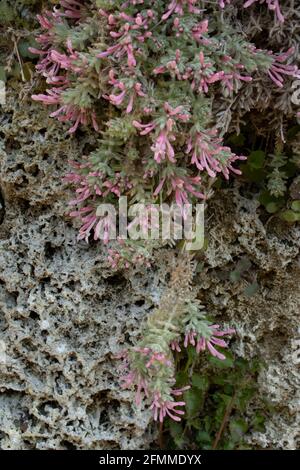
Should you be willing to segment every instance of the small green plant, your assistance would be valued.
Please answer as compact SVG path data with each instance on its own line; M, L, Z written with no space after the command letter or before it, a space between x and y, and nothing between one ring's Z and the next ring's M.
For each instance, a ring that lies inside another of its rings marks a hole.
M34 65L32 61L35 55L30 52L28 48L36 46L34 26L35 26L35 15L45 3L41 0L1 0L0 5L0 80L5 82L11 78L21 81L26 82L32 78L34 71Z
M270 406L257 393L257 375L262 366L257 359L247 361L241 358L236 357L229 351L225 352L226 359L220 362L213 357L208 358L208 364L204 365L195 354L194 348L189 348L177 356L177 366L179 370L177 374L177 383L179 387L189 380L193 387L184 393L184 399L186 403L186 415L180 423L168 420L160 436L160 446L164 448L177 449L218 449L229 450L250 448L245 438L249 432L257 431L264 432L264 424Z
M277 137L271 142L267 139L263 138L258 142L256 142L258 148L247 148L248 143L253 146L251 132L244 129L240 135L233 134L228 138L228 142L237 152L241 149L245 150L246 147L249 154L246 162L240 166L245 181L254 186L257 191L257 198L262 208L271 216L275 216L288 223L294 223L300 221L300 192L293 189L299 173L299 159L295 144L299 139L299 125L294 125L286 133L286 140L284 143L281 137Z

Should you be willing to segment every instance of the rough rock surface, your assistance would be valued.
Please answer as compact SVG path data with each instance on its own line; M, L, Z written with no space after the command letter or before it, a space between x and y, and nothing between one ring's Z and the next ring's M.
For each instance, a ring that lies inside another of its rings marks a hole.
M71 448L94 449L146 449L154 438L148 412L134 410L132 394L119 388L116 353L136 335L142 320L158 301L167 277L166 257L158 255L155 267L145 272L129 271L123 274L112 272L107 268L101 245L76 243L76 229L66 214L67 189L61 183L69 158L76 159L93 143L93 137L82 134L75 138L62 135L60 125L47 118L47 112L25 98L17 100L15 94L10 97L1 117L0 178L1 195L0 230L0 436L2 449L64 449ZM299 410L299 377L296 369L299 364L300 344L298 331L300 303L299 276L300 227L281 226L272 219L262 222L255 201L245 197L236 183L235 187L216 195L210 205L207 222L208 248L200 257L203 268L195 279L195 285L204 303L226 322L236 326L238 337L233 343L234 350L243 357L260 356L265 362L265 367L259 378L260 390L276 407L266 425L266 432L249 436L250 443L257 447L295 449L299 444L297 429L297 414ZM240 260L246 258L250 264L247 275L234 283L228 276ZM256 293L245 295L245 286L257 282Z

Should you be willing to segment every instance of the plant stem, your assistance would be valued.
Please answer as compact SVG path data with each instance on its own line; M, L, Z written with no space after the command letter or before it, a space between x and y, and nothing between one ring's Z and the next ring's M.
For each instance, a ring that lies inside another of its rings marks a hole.
M163 422L160 422L159 425L159 447L160 449L164 449L164 445L163 432Z
M221 438L226 426L232 410L236 396L236 392L235 392L232 397L226 408L226 409L222 422L215 439L213 443L212 449L215 450L216 450L219 442Z

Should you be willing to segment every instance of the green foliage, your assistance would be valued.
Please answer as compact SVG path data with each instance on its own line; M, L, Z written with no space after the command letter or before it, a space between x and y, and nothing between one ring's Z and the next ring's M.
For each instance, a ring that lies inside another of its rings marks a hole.
M184 398L186 405L186 414L180 423L170 420L166 422L164 447L170 449L244 449L249 447L246 441L247 434L254 431L263 432L265 420L270 410L270 405L263 400L258 394L257 375L262 366L257 360L247 361L227 352L225 361L220 361L213 357L209 357L209 366L203 367L203 363L193 358L193 371L190 375L188 371L191 361L189 348L186 352L182 352L178 358L179 370L176 381L179 386L190 380L192 388L184 393ZM185 364L189 364L188 369Z
M243 129L239 135L233 134L228 137L227 142L232 146L235 151L243 152L248 151L249 155L246 162L240 166L243 176L245 182L255 187L258 194L257 199L263 209L271 216L275 216L288 223L294 223L300 221L299 212L299 205L297 198L290 189L294 181L296 181L299 170L297 156L294 151L295 142L299 136L300 125L291 125L290 129L285 132L286 141L284 144L279 138L275 138L272 142L262 139L256 143L257 137L253 137L251 126ZM235 277L239 278L239 273L234 271L231 276L232 281L237 280Z
M31 61L36 57L27 49L30 47L38 47L35 39L36 15L45 3L41 0L1 0L0 5L0 80L6 80L13 78L19 81L27 81L31 79L34 69L34 65Z

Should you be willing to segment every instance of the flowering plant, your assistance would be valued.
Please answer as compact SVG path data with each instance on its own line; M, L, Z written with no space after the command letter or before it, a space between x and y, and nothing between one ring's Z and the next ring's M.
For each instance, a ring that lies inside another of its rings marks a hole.
M216 110L220 101L232 100L253 83L268 81L269 87L282 88L285 81L292 77L300 78L300 71L291 62L294 49L275 52L258 48L236 29L223 22L223 13L230 1L202 2L206 9L201 9L197 0L172 0L168 2L148 0L61 0L54 8L38 16L42 31L37 38L38 47L30 50L39 56L37 71L45 80L46 88L32 98L54 108L50 115L69 125L68 134L74 134L81 126L91 126L99 138L97 148L79 162L71 162L72 169L64 179L75 188L76 197L69 203L72 207L70 215L80 220L79 239L98 240L101 233L105 244L110 244L112 220L99 213L99 205L104 202L117 205L120 196L126 196L130 204L142 202L149 206L156 202L176 202L182 209L184 204L209 198L211 185L219 174L229 179L230 174L240 174L239 163L245 156L235 154L223 141L223 129ZM206 351L221 360L225 357L219 349L228 346L222 337L233 334L233 329L222 329L207 318L191 291L192 262L180 262L172 276L171 284L154 313L148 318L142 338L134 348L122 354L127 372L124 378L124 387L135 387L137 403L144 397L149 400L154 418L162 422L167 415L178 422L183 412L184 401L175 401L187 388L175 389L173 351L180 351L182 346L194 346L198 353ZM134 245L120 239L117 244L108 247L108 260L112 268L129 267L130 263L149 263L154 244ZM277 21L284 22L278 0L259 0L276 13ZM246 9L257 0L241 3ZM147 228L147 213L141 224Z
M239 170L233 165L246 157L236 155L223 143L219 126L213 111L216 101L237 93L254 79L258 81L267 73L274 86L282 87L285 77L300 77L297 67L289 63L289 56L293 53L292 49L284 53L275 53L258 49L236 31L228 31L224 38L223 23L211 19L221 14L224 2L215 5L207 4L206 10L200 9L196 0L175 0L168 2L145 0L137 1L129 0L101 1L61 0L54 9L37 16L43 32L36 38L40 46L30 50L41 57L36 69L45 79L47 87L44 92L33 95L33 99L57 108L50 115L70 124L68 132L72 134L81 126L91 125L100 136L98 149L83 159L83 163L73 163L73 170L65 178L75 187L77 196L70 204L78 207L70 213L81 221L79 239L99 238L100 228L106 224L104 242L109 243L108 221L104 222L97 213L97 207L102 202L116 203L120 195L126 195L129 201L150 203L160 201L174 201L180 205L208 198L209 180L222 173L227 180L231 172L239 174ZM281 21L278 1L267 2L269 8L275 10ZM254 2L246 2L245 8Z

